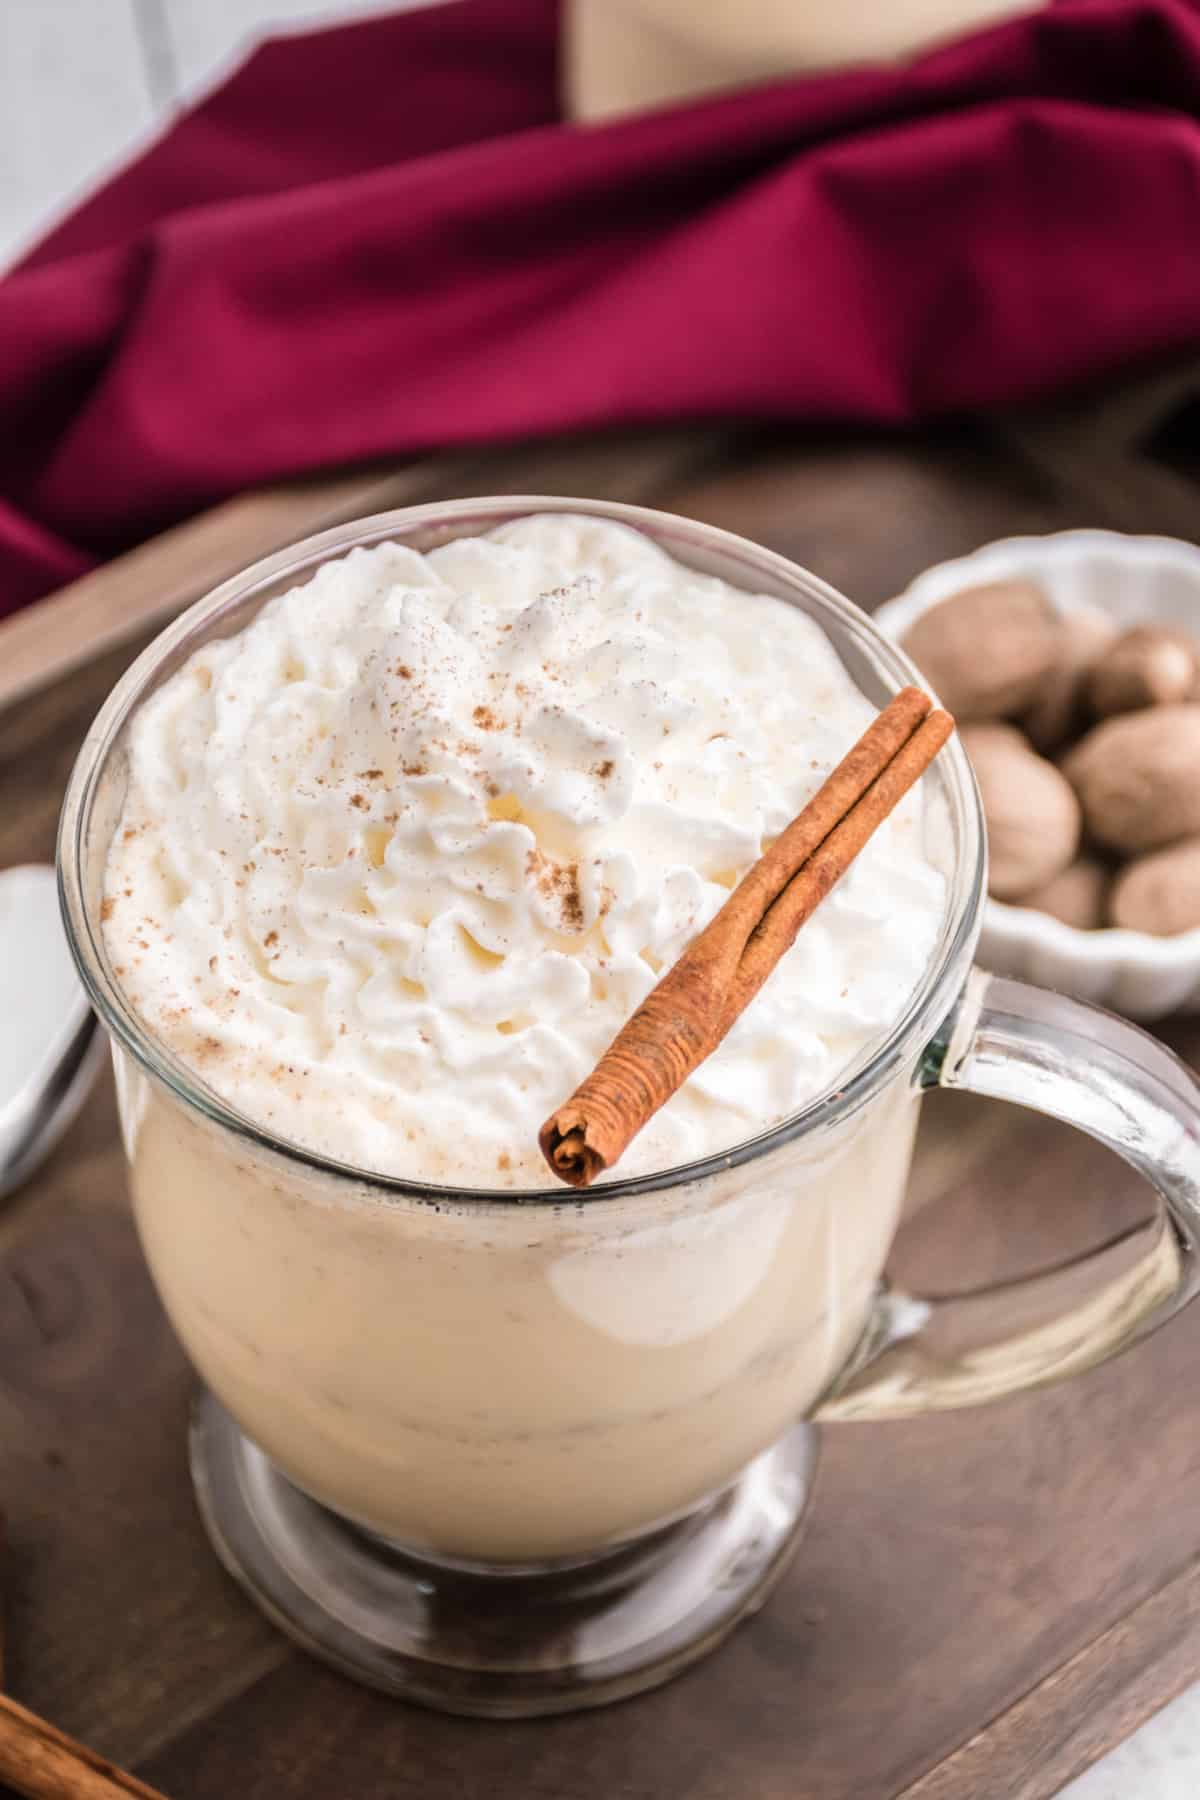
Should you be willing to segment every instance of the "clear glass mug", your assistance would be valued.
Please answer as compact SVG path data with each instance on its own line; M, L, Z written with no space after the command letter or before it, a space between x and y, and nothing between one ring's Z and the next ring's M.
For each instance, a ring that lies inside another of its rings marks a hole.
M584 512L636 526L684 563L799 606L822 624L855 682L880 704L913 673L857 608L786 559L703 524L616 504L506 496L406 509L326 532L256 565L193 607L139 658L104 705L80 753L63 809L58 859L66 927L90 995L111 1036L137 1225L165 1309L205 1385L194 1415L190 1453L200 1510L221 1560L271 1617L307 1647L364 1681L451 1710L512 1717L600 1703L657 1684L705 1652L763 1599L797 1542L813 1480L816 1420L885 1418L979 1402L1085 1369L1159 1325L1195 1292L1200 1155L1198 1083L1180 1062L1138 1029L1088 1007L970 970L986 880L979 797L957 742L928 775L944 834L950 899L938 952L895 1029L867 1049L834 1091L752 1140L702 1162L577 1193L556 1186L517 1195L385 1180L275 1139L180 1063L127 1004L100 928L103 868L125 796L127 725L144 698L205 640L239 630L265 601L355 546L395 538L422 550L532 512ZM937 1303L890 1290L882 1276L902 1204L921 1090L937 1084L1003 1097L1066 1119L1115 1149L1152 1181L1164 1204L1142 1232L1047 1275L979 1297Z

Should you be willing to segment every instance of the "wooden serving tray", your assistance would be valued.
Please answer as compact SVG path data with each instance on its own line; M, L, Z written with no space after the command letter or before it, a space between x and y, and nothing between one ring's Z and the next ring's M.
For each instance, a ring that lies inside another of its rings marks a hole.
M812 1521L793 1568L759 1615L707 1661L659 1692L605 1711L531 1723L474 1723L423 1712L360 1690L305 1658L270 1628L220 1571L195 1517L183 1452L191 1376L149 1285L127 1212L111 1085L104 1081L50 1163L0 1217L0 1502L9 1517L7 1685L17 1698L181 1800L518 1800L1042 1800L1200 1672L1200 1304L1138 1350L1068 1386L978 1412L828 1431ZM1170 422L1194 388L1188 371L1063 413L898 441L709 431L509 450L478 458L358 472L249 497L178 529L0 629L0 864L52 857L54 821L70 762L98 702L161 619L250 558L336 519L426 497L498 491L620 496L693 514L751 535L797 558L871 606L928 563L1008 532L1101 524L1166 531L1200 519L1188 473L1174 465ZM928 1102L897 1273L942 1293L1006 1278L1105 1239L1145 1212L1148 1197L1125 1167L1058 1124L958 1096ZM1184 1054L1200 1060L1200 1024L1167 1032Z

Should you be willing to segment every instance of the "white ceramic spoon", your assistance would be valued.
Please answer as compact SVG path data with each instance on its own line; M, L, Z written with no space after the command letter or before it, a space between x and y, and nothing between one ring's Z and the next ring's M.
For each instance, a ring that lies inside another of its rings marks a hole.
M0 1199L14 1192L41 1163L78 1112L103 1058L103 1039L75 970L60 921L54 869L44 865L27 865L0 872Z

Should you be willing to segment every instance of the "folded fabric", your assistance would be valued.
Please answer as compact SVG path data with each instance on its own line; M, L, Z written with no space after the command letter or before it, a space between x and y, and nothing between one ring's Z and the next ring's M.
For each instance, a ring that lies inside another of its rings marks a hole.
M561 124L556 103L558 9L552 0L454 0L449 4L269 43L0 281L0 614L193 511L256 482L357 459L586 427L727 416L899 423L1021 400L1200 343L1200 8L1190 0L1067 0L944 47L910 65L790 81L592 128Z

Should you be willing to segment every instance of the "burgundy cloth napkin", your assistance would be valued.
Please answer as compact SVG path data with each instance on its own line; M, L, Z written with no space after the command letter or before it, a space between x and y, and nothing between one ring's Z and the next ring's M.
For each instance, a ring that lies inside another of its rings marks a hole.
M249 484L316 467L399 452L592 426L730 415L897 422L1024 398L1200 342L1200 9L1195 0L1070 0L953 43L909 65L786 82L593 128L561 124L556 99L558 9L553 0L455 0L452 4L271 42L49 236L0 285L0 614L168 524Z

